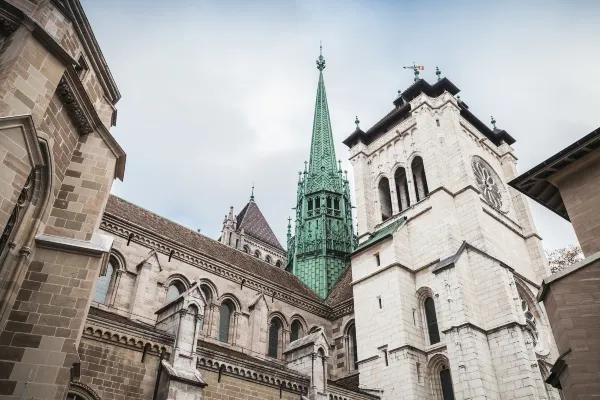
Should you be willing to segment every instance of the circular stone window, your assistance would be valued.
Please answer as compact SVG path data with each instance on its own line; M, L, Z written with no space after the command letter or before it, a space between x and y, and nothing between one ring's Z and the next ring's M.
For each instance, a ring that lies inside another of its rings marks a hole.
M504 192L500 178L488 163L479 156L472 156L472 166L477 186L486 202L491 206L499 211L504 213L508 211L504 208Z

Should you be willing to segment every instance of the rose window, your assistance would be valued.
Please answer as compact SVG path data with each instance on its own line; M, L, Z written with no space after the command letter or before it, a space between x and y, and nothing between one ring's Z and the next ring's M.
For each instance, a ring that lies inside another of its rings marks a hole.
M499 186L500 179L490 166L484 160L479 157L473 157L472 165L477 185L487 203L494 208L502 212L503 200L502 192Z

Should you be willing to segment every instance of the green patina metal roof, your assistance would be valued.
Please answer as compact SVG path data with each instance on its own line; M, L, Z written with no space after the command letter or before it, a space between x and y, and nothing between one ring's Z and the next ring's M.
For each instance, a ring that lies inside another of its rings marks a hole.
M341 167L336 161L331 124L323 76L325 61L321 53L316 63L319 73L309 165L299 175L294 235L292 236L291 221L288 225L287 270L295 274L309 287L323 298L327 296L337 281L349 265L349 256L354 248L355 236L353 232L349 182Z
M355 254L364 250L383 240L392 236L395 231L405 223L408 218L404 217L384 227L377 231L366 241L360 244L352 254Z
M335 181L338 174L332 131L323 75L323 71L325 67L325 60L321 54L317 61L317 67L319 70L319 78L316 98L313 127L308 177L308 187L309 191L314 191L329 188Z

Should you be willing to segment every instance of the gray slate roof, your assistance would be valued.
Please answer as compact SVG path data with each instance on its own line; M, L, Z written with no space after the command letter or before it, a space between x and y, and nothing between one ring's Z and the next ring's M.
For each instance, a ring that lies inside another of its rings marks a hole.
M258 206L252 199L245 206L237 217L237 231L244 229L244 232L249 235L282 251L285 251L279 242Z

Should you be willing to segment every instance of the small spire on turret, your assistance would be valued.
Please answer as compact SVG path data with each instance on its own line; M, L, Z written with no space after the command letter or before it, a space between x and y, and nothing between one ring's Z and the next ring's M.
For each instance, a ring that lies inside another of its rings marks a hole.
M496 128L497 130L496 125L496 121L492 115L491 120L491 122L495 131Z
M338 163L339 167L338 171L341 175L342 171L341 164L341 160L338 160Z
M355 122L357 131L359 129L361 128L359 126L360 122L357 116L356 115Z
M291 237L291 217L288 217L288 219L287 234L288 238Z
M307 172L308 161L304 161L305 166L304 173L305 175Z
M254 202L254 182L253 182L251 194L250 201L253 202Z
M440 75L441 77L441 72L437 66L436 67L436 71L437 79L438 81L441 79Z
M322 72L325 67L325 60L323 56L322 55L322 42L320 42L320 55L317 60L316 62L318 70Z

